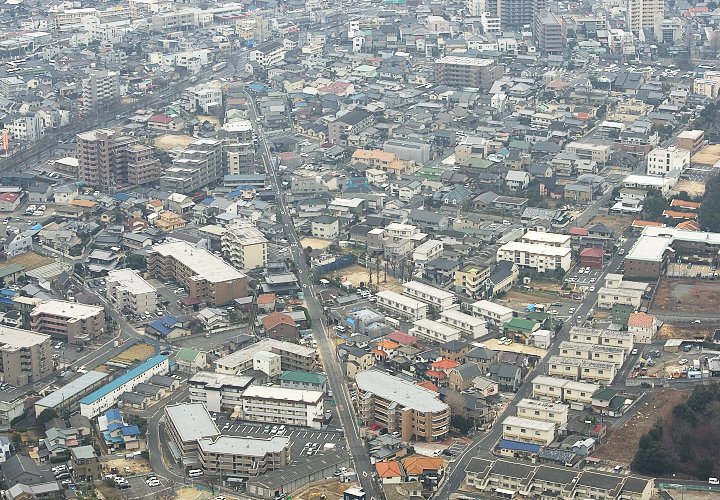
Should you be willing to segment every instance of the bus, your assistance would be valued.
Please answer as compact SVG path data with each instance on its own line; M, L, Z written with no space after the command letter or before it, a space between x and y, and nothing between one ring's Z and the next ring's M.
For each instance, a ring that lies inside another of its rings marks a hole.
M223 69L227 66L227 62L221 62L214 64L212 67L212 71L215 72L221 71Z

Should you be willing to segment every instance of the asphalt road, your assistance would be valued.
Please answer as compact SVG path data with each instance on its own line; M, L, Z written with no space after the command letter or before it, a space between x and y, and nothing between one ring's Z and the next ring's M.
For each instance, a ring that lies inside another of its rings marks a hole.
M344 429L347 442L360 483L367 495L368 500L376 500L384 497L382 490L374 481L369 457L360 438L350 397L344 374L335 355L335 348L327 329L322 308L316 297L310 268L305 259L300 241L281 190L274 163L266 138L257 122L257 107L252 94L246 93L251 103L252 122L258 128L257 133L264 165L277 198L277 205L281 214L279 222L283 224L286 238L289 243L292 257L297 267L298 278L305 296L305 302L312 325L313 336L317 343L320 356L332 391L337 404L336 409L342 429Z

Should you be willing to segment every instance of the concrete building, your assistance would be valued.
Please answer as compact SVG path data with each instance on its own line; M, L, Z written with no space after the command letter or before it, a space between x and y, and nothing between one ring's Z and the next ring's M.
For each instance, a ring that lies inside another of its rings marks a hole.
M11 429L12 423L13 421L22 416L25 411L25 402L26 398L24 394L6 394L0 394L0 429L7 431Z
M186 193L192 193L209 184L214 183L221 179L225 170L224 165L223 144L222 140L203 138L194 141L187 146L178 157L174 159L172 167L166 169L160 179L160 188L171 192Z
M688 151L692 154L698 153L704 144L705 134L703 130L684 130L676 136L676 145L678 149L683 149Z
M471 264L463 267L455 272L454 280L455 288L462 293L470 297L485 296L490 285L489 279L491 274L490 267Z
M278 41L272 40L258 45L248 52L248 60L257 62L262 67L267 69L276 65L283 61L286 51L283 44Z
M481 300L471 304L471 309L474 315L484 318L487 321L497 326L500 326L511 320L516 314L514 310L505 306L491 302L487 300Z
M382 309L384 309L401 318L413 321L425 318L427 314L428 304L426 303L389 290L384 290L376 294L376 304Z
M120 96L120 84L119 73L115 71L103 70L91 70L89 76L82 79L82 108L87 113L95 111L98 112L109 112L119 102Z
M592 381L608 385L611 384L617 371L617 366L612 363L583 359L572 358L560 356L550 356L548 363L548 375L561 377L575 380Z
M576 381L543 375L538 375L532 380L533 388L533 397L544 400L559 401L569 404L574 409L581 409L591 406L592 402L592 397L599 388L597 384Z
M567 341L561 341L558 347L560 356L579 359L587 359L605 362L615 364L618 370L623 363L625 358L625 349L621 347L606 345L590 344Z
M565 46L565 36L561 20L552 12L546 10L536 15L534 21L534 35L538 45L539 52L543 54L553 55L562 54Z
M396 154L401 160L410 161L419 164L424 164L430 161L431 148L430 143L413 140L406 140L393 139L386 141L383 145L383 151Z
M206 407L201 403L183 403L165 406L166 435L171 444L170 448L176 460L191 459L194 463L197 459L198 441L202 439L215 439L220 436L220 432L211 417Z
M96 390L80 400L80 413L87 418L93 418L116 405L121 395L127 392L132 392L135 387L140 384L146 382L155 375L164 375L168 373L170 368L169 356L164 355L156 355Z
M568 420L569 406L564 404L537 400L528 398L524 398L518 402L517 409L517 416L519 417L555 423L559 426L565 426Z
M290 437L277 435L267 438L259 438L235 436L220 436L216 438L207 437L198 439L198 458L202 469L206 474L219 475L224 478L233 477L244 477L261 475L273 470L282 469L290 465Z
M153 148L149 146L140 144L133 144L128 146L126 151L127 179L128 184L135 185L142 185L156 182L161 174L161 167L160 160L154 156Z
M425 318L414 321L412 328L409 329L408 334L436 343L443 343L456 340L460 340L462 331L450 325Z
M624 331L578 327L572 327L570 331L569 341L573 342L600 345L614 347L619 347L624 349L626 355L634 348L634 336L632 332L628 331Z
M463 335L471 339L475 339L483 336L488 333L487 322L485 319L470 315L459 311L460 310L450 310L442 311L440 314L440 321L461 331Z
M5 326L0 326L0 381L20 387L37 382L53 372L52 349L50 336L32 332L27 330Z
M571 248L571 235L561 234L551 232L539 231L531 231L526 232L521 238L520 241L524 243L539 244L561 248Z
M268 263L268 241L262 232L248 222L236 222L228 226L223 233L221 237L221 248L234 267L241 269L248 269L265 268Z
M127 136L121 136L119 131L111 129L98 129L76 134L77 146L78 176L80 180L84 181L100 191L109 191L114 188L128 183L128 151L129 147L139 142L138 138Z
M591 160L596 162L601 165L605 165L607 161L609 161L613 148L611 144L575 141L570 143L566 146L565 152L572 155L576 155L580 159Z
M449 433L450 417L450 407L439 400L439 394L405 380L380 371L369 370L356 374L356 384L358 388L358 401L360 416L367 425L379 424L391 432L399 432L402 440L408 442L414 439L431 442L442 439Z
M235 175L250 174L254 173L256 162L256 150L252 125L249 120L234 120L224 124L223 129L226 133L223 150L225 155L226 169L228 175Z
M681 172L690 166L690 160L691 154L689 150L681 149L675 146L669 146L666 148L654 148L647 156L647 175L658 176L662 177L671 171L676 170Z
M648 29L654 31L656 27L660 24L665 17L665 2L662 0L627 0L626 9L627 25L632 32L636 34L643 30Z
M55 411L58 415L63 410L71 411L77 409L80 399L105 384L105 380L109 375L102 372L91 370L66 384L36 402L34 406L36 416L39 416L43 411L48 410Z
M240 418L246 420L257 422L298 426L316 428L320 428L324 419L324 392L284 388L276 386L251 386L242 393Z
M508 416L502 422L503 438L509 440L542 445L546 446L550 444L554 441L556 434L557 424L553 422L515 416Z
M135 314L142 314L155 311L157 306L157 293L156 289L135 271L131 269L117 269L109 272L106 281L106 293L108 298L115 306L119 311L128 310Z
M315 367L317 356L316 350L305 346L273 339L263 339L258 342L214 361L215 369L218 373L229 374L233 375L246 372L253 369L254 364L253 360L256 353L265 351L277 354L281 357L281 370L290 370L313 371Z
M193 403L203 403L210 412L232 411L241 404L241 399L242 393L253 383L253 377L247 376L231 375L211 372L201 371L192 376L188 381L189 393L189 400Z
M374 122L373 115L367 111L359 110L354 110L343 115L337 118L328 124L328 139L330 143L346 146L349 136L357 134L370 127Z
M533 269L539 273L560 270L565 271L569 270L572 265L572 250L568 247L559 247L542 244L527 243L514 241L506 243L497 250L496 257L497 261L509 261L517 264L519 268L526 268Z
M224 260L205 250L196 247L184 241L175 241L153 246L148 252L147 263L147 268L150 275L165 279L172 279L187 288L190 296L203 300L212 305L222 305L227 304L238 298L244 298L247 294L247 276L228 264Z
M84 345L103 333L105 328L105 312L103 307L59 300L51 300L37 304L30 313L30 326L31 330L49 335L54 339L63 341L73 345Z
M402 284L402 293L406 296L423 302L433 307L439 312L452 309L458 309L460 304L456 303L456 298L453 293L416 281L410 281Z
M435 82L440 85L447 85L453 87L469 87L480 88L486 90L490 89L495 81L499 79L504 73L504 67L493 60L462 56L446 56L434 62Z

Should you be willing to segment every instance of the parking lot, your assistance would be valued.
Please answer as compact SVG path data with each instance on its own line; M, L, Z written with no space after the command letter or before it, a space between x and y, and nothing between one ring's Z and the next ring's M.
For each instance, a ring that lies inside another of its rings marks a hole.
M290 438L292 453L294 457L303 456L312 456L328 449L344 449L345 445L344 434L339 430L320 430L267 424L239 423L232 421L225 421L221 426L221 420L218 416L218 426L223 434L236 436L269 438L275 435L281 435ZM277 428L278 432L272 433L273 427Z
M682 263L669 263L666 275L669 277L687 277L710 278L718 278L717 268L714 266L688 263L690 264Z
M601 285L596 285L597 281L602 274L603 270L599 268L595 269L587 267L573 267L567 274L565 278L566 283L590 288Z

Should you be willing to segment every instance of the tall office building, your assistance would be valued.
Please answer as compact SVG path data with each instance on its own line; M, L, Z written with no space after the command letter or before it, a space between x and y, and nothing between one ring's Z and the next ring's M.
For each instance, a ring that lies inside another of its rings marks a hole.
M662 23L665 15L665 4L664 0L627 0L627 26L633 33L637 34L642 30L649 29L653 30Z
M460 87L470 87L486 89L490 89L495 81L503 75L505 69L502 65L491 59L485 59L461 56L446 56L436 61L434 67L436 84Z
M88 76L82 80L82 106L85 111L89 111L96 110L101 111L106 110L119 101L119 76L118 72L105 70L92 70Z
M562 54L565 44L565 35L562 22L554 13L545 10L536 15L533 27L533 31L537 44L538 50L543 54Z
M100 191L109 191L111 187L128 183L128 148L140 141L136 137L121 136L118 131L111 129L98 129L77 134L78 177Z

